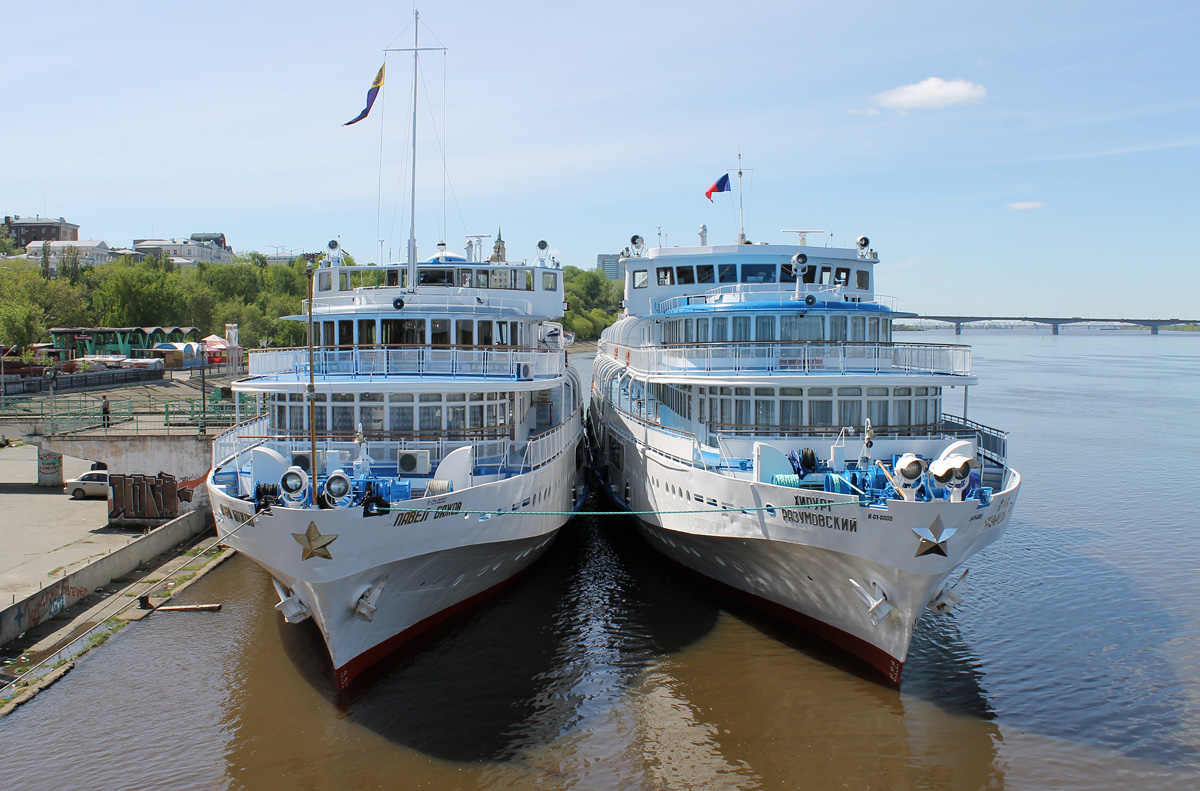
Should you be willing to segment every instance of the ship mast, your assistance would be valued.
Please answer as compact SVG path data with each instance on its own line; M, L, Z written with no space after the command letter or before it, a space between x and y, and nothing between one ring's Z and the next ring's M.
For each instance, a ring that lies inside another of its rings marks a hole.
M407 264L409 288L415 288L416 280L416 260L415 217L416 160L418 85L419 51L445 51L446 47L427 47L423 48L419 46L419 11L414 8L414 46L410 48L388 48L383 52L413 52L412 113L411 177L410 206L410 231L407 250Z
M742 157L739 150L738 157L738 168L737 172L739 189L738 188L739 198L739 233L737 239L737 244L746 244L746 239L744 229L744 218L743 187L742 183L743 173L741 163Z

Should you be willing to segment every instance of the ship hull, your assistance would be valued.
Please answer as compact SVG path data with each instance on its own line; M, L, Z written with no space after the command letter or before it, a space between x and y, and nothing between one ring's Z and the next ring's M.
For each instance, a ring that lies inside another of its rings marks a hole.
M281 601L276 607L292 623L312 617L325 639L339 689L409 638L485 598L531 566L548 549L556 533L583 501L583 482L573 454L564 453L540 470L438 496L411 500L383 514L367 516L361 507L318 509L275 507L251 516L252 503L228 495L222 486L209 485L220 540L251 558L272 576ZM306 546L319 546L331 557L309 552Z

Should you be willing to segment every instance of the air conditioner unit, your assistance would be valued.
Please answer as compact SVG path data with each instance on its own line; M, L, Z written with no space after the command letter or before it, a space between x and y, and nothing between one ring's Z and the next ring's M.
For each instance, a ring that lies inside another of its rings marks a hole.
M420 475L429 474L431 467L429 450L400 450L397 455L398 477L410 474Z
M307 450L303 451L291 451L291 465L299 467L311 476L323 476L326 472L326 451L322 450L317 450L316 465L315 474L311 461L312 450Z

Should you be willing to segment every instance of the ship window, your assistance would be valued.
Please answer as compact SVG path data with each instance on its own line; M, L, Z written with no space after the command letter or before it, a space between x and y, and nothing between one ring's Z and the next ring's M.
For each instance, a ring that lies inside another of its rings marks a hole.
M719 283L734 283L738 282L737 275L737 264L720 264L718 270Z
M823 331L821 318L817 316L789 315L780 316L780 339L787 341L805 341L822 340Z
M888 408L889 402L885 399L878 400L868 399L867 404L867 417L874 427L881 427L889 425L888 420Z
M469 319L459 319L456 323L456 344L462 346L468 346L473 345L473 321Z
M358 343L361 345L373 345L375 342L375 319L363 319L358 321Z
M339 290L345 291L351 289L350 280L350 273L339 273Z
M646 288L648 285L648 274L646 270L637 270L633 272L633 288L638 289Z
M450 345L451 341L450 332L450 320L446 319L431 319L431 341L432 345L439 345L443 346Z
M750 341L751 328L750 317L746 316L735 316L733 319L733 335L732 340L735 342Z
M776 264L742 264L742 282L749 283L772 283L776 282Z
M457 283L462 287L470 287L472 284L472 269L459 269L457 273Z
M835 271L835 282L842 285L847 285L849 281L850 268L846 267L838 267Z
M447 418L446 427L449 429L456 429L460 430L466 428L466 406L447 406Z
M880 339L884 342L891 342L892 338L892 328L890 319L882 318L880 321Z
M710 264L706 265L696 265L696 282L701 284L714 282L714 269L713 265Z
M859 426L862 422L862 402L860 398L848 399L839 398L839 425L844 426Z
M696 339L698 343L707 343L709 340L709 319L705 318L696 319Z
M418 270L418 285L453 285L454 281L454 270L443 268L429 268L423 267Z
M323 345L328 346L335 346L335 322L328 321L323 323Z
M349 320L342 320L338 322L338 333L339 331L338 344L341 346L353 346L354 342L354 332L353 321Z
M478 321L478 341L479 345L492 345L494 342L493 321Z
M856 270L857 288L863 290L869 290L870 274L868 270L861 270Z
M691 344L695 341L694 332L694 325L695 323L693 319L686 319L684 322L684 335L683 342Z
M386 285L390 287L395 287L399 285L399 270L395 268L388 268L386 271Z
M476 271L476 288L489 288L490 279L488 270L481 270Z
M919 398L913 400L913 425L927 425L929 422L929 416L928 403L927 399Z
M659 286L669 286L674 284L673 279L673 270L669 267L659 267L657 270L657 282Z
M865 341L865 317L861 316L852 316L850 319L850 340L854 342L860 342Z
M801 268L801 279L806 284L814 284L816 280L817 268L815 265L807 265Z
M689 266L676 266L676 283L680 285L690 285L695 283L695 275L693 267Z
M796 281L795 265L790 262L786 262L781 265L780 278L780 283L795 283Z
M511 345L516 346L521 345L521 335L519 331L521 324L515 321L510 323L510 337Z
M442 427L442 408L439 404L434 406L423 406L419 407L419 430L424 431L439 431Z
M557 288L557 272L544 272L542 275L542 290L547 291L555 291Z
M717 317L712 319L712 342L723 343L728 341L728 317Z
M845 341L847 336L847 316L830 316L830 340L835 341Z
M898 399L893 402L895 422L896 425L906 426L911 424L911 401L906 398L902 399ZM900 390L908 390L908 388L897 388L898 395Z
M755 398L755 425L761 427L775 425L775 401L772 399L761 399Z
M819 283L823 285L830 285L830 277L832 272L832 268L828 266L824 266L820 268L820 274Z
M318 291L326 292L331 290L331 273L327 271L318 273Z
M775 317L768 315L766 316L758 316L755 320L755 340L760 342L775 341Z
M352 405L342 406L334 405L332 408L332 430L334 434L346 436L352 435L355 431L354 418L354 408ZM353 394L333 394L333 401L344 400L337 397L340 395L348 395L352 401Z
M780 424L784 426L803 426L803 402L800 397L802 393L802 388L780 388Z
M491 270L488 274L487 281L492 289L513 289L513 284L512 272L505 270Z
M879 331L879 317L869 317L867 324L867 340L870 341L876 342L880 340Z
M409 432L413 430L413 406L389 406L389 430L395 432Z
M820 425L829 426L833 425L832 388L824 387L809 388L809 398L808 403L810 425Z

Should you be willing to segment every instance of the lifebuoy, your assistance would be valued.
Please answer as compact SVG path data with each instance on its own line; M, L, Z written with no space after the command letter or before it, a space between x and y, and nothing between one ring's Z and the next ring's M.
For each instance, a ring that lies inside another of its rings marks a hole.
M392 305L394 309L399 310L403 309L405 303L402 297L396 297L393 301Z

